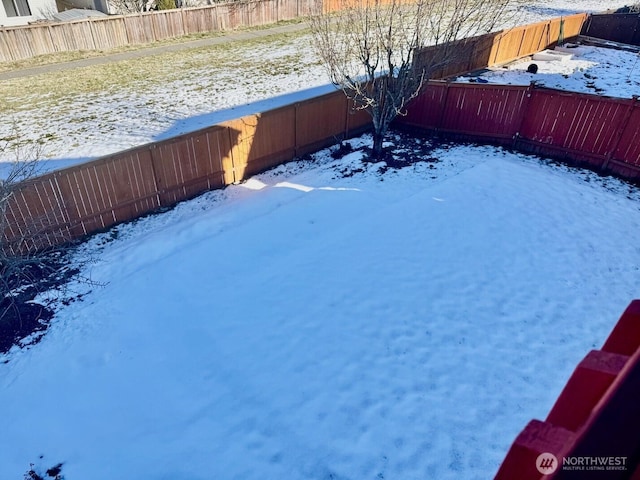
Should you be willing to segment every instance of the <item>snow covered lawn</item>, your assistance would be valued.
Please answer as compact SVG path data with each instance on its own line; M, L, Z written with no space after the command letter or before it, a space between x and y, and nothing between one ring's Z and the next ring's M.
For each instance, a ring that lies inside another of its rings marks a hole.
M561 61L538 60L529 58L523 59L505 66L493 68L479 77L491 83L504 84L527 85L532 81L550 88L556 88L564 90L624 98L630 98L635 95L640 97L640 54L608 48L581 45L573 49L568 49L564 52L571 52L571 56ZM528 73L527 69L532 62L538 66L538 73ZM460 81L478 80L477 77L460 77Z
M575 366L590 349L599 347L630 300L640 295L640 248L635 240L640 227L640 194L623 183L491 147L445 146L425 153L425 160L397 170L362 162L359 151L335 161L326 150L310 160L291 163L221 191L211 192L161 215L148 217L93 238L84 248L101 259L93 268L93 279L106 283L77 303L61 308L43 341L27 350L12 350L0 368L0 479L20 480L32 461L40 472L61 462L66 480L219 479L355 480L370 479L488 479L494 474L513 439L531 418L544 418ZM412 158L410 142L397 140L399 158Z

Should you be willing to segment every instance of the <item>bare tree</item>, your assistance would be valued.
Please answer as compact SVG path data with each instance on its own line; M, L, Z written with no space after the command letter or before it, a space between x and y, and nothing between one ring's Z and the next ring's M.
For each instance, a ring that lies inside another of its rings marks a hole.
M493 31L509 10L511 0L337 0L334 11L327 11L326 5L317 7L318 13L311 16L310 21L316 48L328 71L331 81L353 101L355 109L368 111L373 121L373 158L380 158L384 137L393 119L406 113L406 105L419 94L432 74L470 52L464 48L467 38ZM428 45L439 47L425 49Z
M33 301L38 294L57 288L59 298L67 299L77 294L65 289L71 278L91 286L91 280L78 275L83 264L70 264L68 260L72 250L62 233L52 232L47 218L30 217L26 223L17 224L12 213L12 207L15 203L15 196L21 194L22 188L41 173L42 148L38 142L22 140L15 125L10 135L0 138L0 192L0 355L20 339L46 327L47 321L52 314L50 309Z

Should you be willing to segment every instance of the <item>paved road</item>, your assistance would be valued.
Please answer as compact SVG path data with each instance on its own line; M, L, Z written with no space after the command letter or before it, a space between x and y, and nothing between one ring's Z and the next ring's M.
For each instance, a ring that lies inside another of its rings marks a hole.
M27 77L45 73L53 72L88 66L104 64L154 55L228 43L265 37L303 30L309 27L304 22L266 28L238 31L231 31L220 36L184 42L155 46L142 47L135 50L66 62L50 64L0 73L0 81L4 80Z

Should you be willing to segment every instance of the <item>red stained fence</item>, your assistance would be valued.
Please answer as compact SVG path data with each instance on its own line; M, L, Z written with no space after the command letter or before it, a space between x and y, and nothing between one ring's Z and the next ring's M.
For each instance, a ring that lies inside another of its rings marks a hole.
M611 173L628 180L640 181L640 103L635 99L619 99L587 94L573 93L533 86L511 86L432 82L425 92L410 105L407 115L397 120L400 124L427 129L473 140L487 140L528 152L550 156L605 172Z
M495 480L558 480L581 479L640 480L640 300L634 300L625 311L601 349L589 352L576 368L545 421L532 420L516 438L496 475ZM592 458L599 464L594 467Z

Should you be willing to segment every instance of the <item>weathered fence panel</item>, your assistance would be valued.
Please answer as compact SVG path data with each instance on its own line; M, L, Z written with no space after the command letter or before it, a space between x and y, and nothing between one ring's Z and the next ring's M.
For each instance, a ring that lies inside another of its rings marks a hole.
M125 17L116 17L104 19L100 18L92 19L89 23L91 30L92 36L96 45L104 46L101 48L115 48L125 46L131 43L127 34L127 27L125 21Z
M178 37L185 34L182 22L182 15L180 10L164 10L162 11L154 12L154 14L149 16L151 20L154 37L155 41Z
M77 21L79 22L59 23L53 23L48 26L51 35L52 43L56 51L61 51L91 50L96 48L91 32L90 23L85 21Z
M125 30L125 34L130 44L139 44L150 43L156 40L153 28L152 20L150 16L141 14L136 15L129 15L121 17L123 21Z
M299 149L306 147L311 151L315 150L317 145L331 138L337 139L347 131L347 99L343 92L339 91L324 97L310 100L296 105L295 143L298 154L308 153Z
M234 177L235 182L241 181L256 173L267 169L291 159L295 156L295 107L287 106L276 110L249 116L223 123L232 133L236 135L237 139L231 150L233 159Z
M615 148L612 157L615 160L623 161L628 164L640 167L640 105L636 99L631 109L625 122L621 127L621 132L619 135L619 141Z
M449 90L448 84L443 82L430 82L428 86L422 94L412 101L407 110L406 115L397 119L397 123L428 129L436 129L441 126L444 113L447 103L446 97Z
M354 111L352 104L346 97L342 91L337 92L305 101L295 105L296 111L295 138L296 155L301 155L318 150L355 134L371 124L371 116L363 111Z
M142 147L84 165L73 167L53 174L58 183L61 195L64 200L71 234L76 238L95 231L103 230L117 223L137 218L145 212L159 207L150 153L148 148Z
M612 143L616 137L616 133L623 123L632 101L566 92L554 91L534 88L520 134L521 138L526 139L548 149L556 149L558 153L569 153L574 160L585 161L598 168L603 167L613 148Z
M41 25L32 27L18 27L12 30L6 30L6 41L5 48L0 47L0 51L5 51L5 56L12 60L20 59L20 52L28 52L29 57L45 54L54 53L58 50L52 37L51 30L48 26Z
M26 184L11 197L8 202L4 222L5 230L4 234L5 238L10 239L9 245L16 251L22 251L42 248L66 242L73 238L69 229L70 222L66 212L65 203L54 175L46 175Z
M152 154L154 171L161 206L171 206L185 199L193 197L205 191L222 187L233 182L233 167L231 161L231 140L228 129L223 127L213 127L193 134L187 134L167 141L152 145L150 149Z
M496 140L506 138L511 139L518 129L523 115L523 108L528 91L526 87L505 88L498 85L489 85L481 87L473 84L460 84L450 88L447 97L447 106L442 117L441 128L446 131L453 131L465 134L471 132L480 136L489 136Z
M632 13L627 14L604 14L590 15L582 30L582 35L594 37L617 42L635 45L640 45L640 15Z
M399 119L400 123L416 127L434 129L438 131L480 137L488 137L495 141L504 140L511 141L520 128L530 89L523 86L483 85L460 83L431 82L424 93L410 105L408 115Z
M205 7L200 8L188 9L182 9L184 29L190 34L216 31L220 29L217 18L218 16L215 8Z

